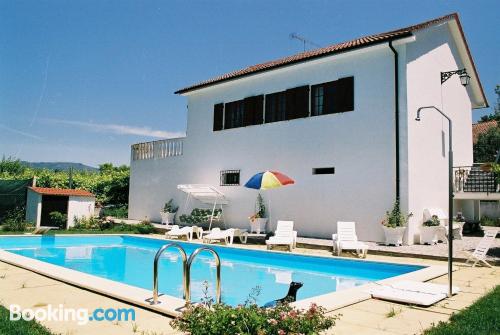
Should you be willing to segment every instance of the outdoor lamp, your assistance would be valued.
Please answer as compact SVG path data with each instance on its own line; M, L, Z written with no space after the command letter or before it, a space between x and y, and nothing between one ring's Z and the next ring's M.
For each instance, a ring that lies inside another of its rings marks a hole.
M464 73L460 74L460 81L461 83L464 87L468 85L470 81L470 77L465 71L464 69Z
M468 85L470 81L470 77L467 73L466 69L462 69L452 71L442 72L441 73L441 84L442 84L455 74L459 75L460 81L461 83L464 87Z

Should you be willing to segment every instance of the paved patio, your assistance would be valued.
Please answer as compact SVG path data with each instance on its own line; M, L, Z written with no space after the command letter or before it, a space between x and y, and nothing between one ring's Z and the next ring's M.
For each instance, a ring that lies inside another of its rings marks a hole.
M435 245L422 245L418 244L410 245L405 245L397 247L393 246L387 246L383 244L374 242L364 242L369 245L369 254L387 255L399 257L417 257L442 260L446 260L448 256L448 243L439 243ZM453 240L454 256L455 261L465 261L468 257L468 252L472 252L478 244L482 237L473 237L465 236L460 240ZM297 242L298 246L307 248L332 249L332 240L300 237ZM490 249L487 256L487 260L493 264L500 265L500 239L496 238L494 245Z
M0 304L7 306L11 304L19 304L23 308L43 307L49 304L58 305L62 303L65 307L80 308L84 307L90 310L97 308L136 308L136 322L90 322L84 326L79 326L76 322L44 322L44 324L56 333L65 334L139 334L144 335L177 334L169 325L171 319L153 312L60 282L8 264L0 262ZM333 315L342 315L336 326L326 334L350 335L355 334L383 334L387 335L402 334L417 334L437 322L447 320L451 314L468 306L495 286L500 284L500 268L471 268L457 264L454 276L455 284L461 288L462 292L454 297L445 300L430 308L419 308L371 299L345 307L329 313ZM444 261L428 260L412 257L397 258L399 262L415 264L444 265ZM330 255L328 250L297 248L295 252L307 254ZM371 254L367 257L372 260L390 261L395 259L389 256ZM236 245L243 248L264 249L263 245ZM432 281L438 283L446 283L446 275Z

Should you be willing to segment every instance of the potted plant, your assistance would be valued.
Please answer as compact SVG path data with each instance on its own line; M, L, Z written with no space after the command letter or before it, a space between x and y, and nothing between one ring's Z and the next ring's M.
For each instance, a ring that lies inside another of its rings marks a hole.
M266 232L266 226L268 219L266 216L266 208L262 197L260 193L259 193L256 200L255 207L255 213L249 217L250 227L250 233L255 232L258 234Z
M437 243L438 239L438 230L440 225L440 221L437 215L432 215L432 217L428 220L424 222L422 228L421 226L420 239L421 244L430 244L432 245Z
M161 217L161 223L164 224L168 225L170 224L174 224L175 216L178 210L178 206L174 205L173 199L171 199L166 203L165 204L163 209L160 213Z
M402 245L403 238L409 218L414 214L410 213L406 215L402 213L400 209L399 200L396 200L392 210L386 212L386 218L381 222L382 224L385 236L385 244L398 246Z

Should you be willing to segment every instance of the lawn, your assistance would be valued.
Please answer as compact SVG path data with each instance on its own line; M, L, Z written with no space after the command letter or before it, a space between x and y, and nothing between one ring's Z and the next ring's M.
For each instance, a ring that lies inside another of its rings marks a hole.
M34 321L26 321L22 320L16 321L9 321L9 310L2 306L0 306L0 334L5 335L53 335L48 329Z
M500 286L496 286L493 290L466 309L461 311L450 318L449 322L441 322L437 325L425 331L424 335L487 335L500 334Z

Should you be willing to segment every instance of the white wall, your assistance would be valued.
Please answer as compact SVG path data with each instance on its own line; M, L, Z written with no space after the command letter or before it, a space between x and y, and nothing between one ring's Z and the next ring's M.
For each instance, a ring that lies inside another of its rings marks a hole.
M220 170L240 169L242 186L254 173L266 170L279 170L297 181L295 185L263 192L265 200L272 199L272 219L290 219L295 221L299 235L329 238L338 220L357 221L357 231L360 239L381 241L383 237L380 222L395 200L394 85L394 55L386 44L283 68L201 89L188 94L188 120L187 137L184 142L184 155L160 160L131 161L129 218L159 220L159 211L168 199L174 198L179 205L184 201L183 194L176 189L177 184L192 183L206 183L219 186ZM414 120L419 106L435 105L453 117L455 165L468 165L472 164L471 105L468 95L455 76L441 88L439 72L462 68L446 24L416 34L415 42L397 46L400 59L400 132L401 202L403 211L413 211L408 237L409 244L417 238L423 210L427 207L447 208L447 124L435 111L425 110L420 124ZM213 132L213 104L241 99L254 95L271 93L298 86L335 80L347 76L355 76L355 111L342 114L330 115ZM220 188L232 202L225 211L228 225L246 228L248 216L252 214L257 191L233 186ZM311 168L335 166L335 175L312 176Z
M454 70L462 68L454 43L451 37L448 25L441 25L421 32L416 33L416 42L408 44L406 49L407 67L408 153L408 172L409 210L415 214L410 223L410 235L414 235L417 240L418 230L423 220L423 209L429 207L439 207L447 212L448 206L448 122L437 112L431 109L422 111L422 122L414 121L418 107L434 105L447 114L453 120L453 134L454 166L472 164L472 120L470 99L465 88L460 84L458 76L454 76L442 85L440 81L440 72Z
M281 171L295 180L295 185L263 192L264 199L272 201L272 219L293 219L300 236L330 237L338 220L356 220L359 238L367 240L380 240L382 236L380 221L391 206L395 196L394 137L394 108L393 53L385 45L351 53L351 57L339 55L242 79L196 91L188 96L188 136L184 143L184 155L160 160L132 161L129 212L130 218L159 220L159 211L171 196L181 205L184 199L175 186L184 183L208 183L216 186L225 193L231 202L225 211L228 225L247 228L247 216L252 214L257 191L238 186L219 187L220 170L240 169L242 186L253 174L267 169ZM347 76L355 76L355 111L346 113L322 116L213 132L213 104L241 99L253 95L271 93L306 84L314 84L338 79ZM334 166L336 170L335 175L312 175L312 168Z
M67 226L68 228L74 226L74 217L81 218L83 217L88 218L92 217L94 213L95 199L94 197L70 196L68 203L68 213L67 218L68 216Z
M36 227L40 227L41 217L42 199L42 195L28 188L27 194L26 215L26 221L33 223Z

